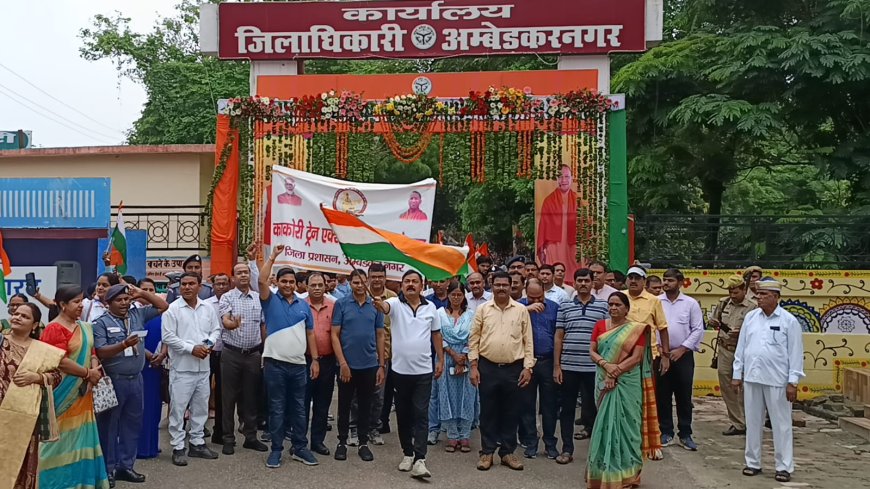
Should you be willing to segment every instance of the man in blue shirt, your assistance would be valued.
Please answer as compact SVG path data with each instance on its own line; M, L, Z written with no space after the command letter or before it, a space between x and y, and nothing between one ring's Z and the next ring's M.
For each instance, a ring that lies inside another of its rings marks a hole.
M575 424L576 401L579 393L583 401L580 419L584 429L576 435L578 440L590 438L597 411L594 397L596 366L590 356L591 337L596 323L609 317L607 300L597 299L593 294L593 272L587 268L574 271L574 289L577 293L571 301L561 304L557 315L554 360L554 376L556 383L560 385L561 405L560 418L562 445L562 452L556 460L558 464L567 464L573 461L574 445L573 433Z
M112 381L119 405L97 415L99 437L104 451L110 485L114 486L116 480L140 483L145 481L145 476L136 472L134 467L143 415L144 398L142 372L146 362L154 353L144 350L145 323L165 312L168 307L167 302L155 294L144 291L132 285L118 284L111 287L106 294L105 299L109 311L94 322L94 347L106 373ZM150 305L131 309L131 302L137 298L146 301Z
M519 428L519 440L525 448L524 456L531 459L536 458L538 450L538 441L536 419L537 396L540 392L540 408L542 420L542 435L548 459L555 459L559 456L555 435L557 412L557 391L553 376L553 358L556 321L559 305L545 297L545 292L542 284L538 279L529 278L526 289L526 298L522 298L519 302L527 307L532 321L534 353L537 362L532 370L532 378L529 386L521 391L524 397L524 403Z
M332 320L332 344L340 368L338 390L338 444L334 456L335 460L347 460L347 443L350 426L350 413L352 401L355 395L358 401L357 426L360 435L358 454L363 461L373 461L373 455L368 446L368 438L366 434L370 433L371 409L376 385L381 385L385 378L385 343L384 316L382 312L376 309L367 289L367 278L365 272L356 268L350 275L351 294L343 297L336 302Z
M284 245L276 245L261 270L258 280L260 301L265 319L266 333L263 350L264 373L269 409L269 425L272 449L265 465L270 468L280 468L285 434L290 432L293 451L292 458L306 465L317 465L318 461L308 448L307 436L307 410L305 398L309 374L305 356L307 350L312 360L309 377L316 379L319 374L319 358L314 331L313 317L308 304L296 296L296 274L291 268L283 268L277 272L278 294L271 292L268 285L268 277L275 260L284 250Z

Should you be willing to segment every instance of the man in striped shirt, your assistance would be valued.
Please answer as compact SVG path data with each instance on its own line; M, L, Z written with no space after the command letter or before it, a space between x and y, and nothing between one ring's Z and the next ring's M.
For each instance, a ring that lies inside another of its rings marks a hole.
M578 269L574 275L574 285L577 295L569 302L563 303L559 309L556 322L554 361L554 379L561 387L561 397L562 403L560 422L563 447L562 452L555 460L560 464L569 464L573 459L573 431L577 396L579 392L582 399L581 422L583 429L578 435L578 439L589 439L597 412L594 398L596 366L590 357L590 341L592 332L597 322L609 318L607 301L597 299L592 295L593 277L589 269Z

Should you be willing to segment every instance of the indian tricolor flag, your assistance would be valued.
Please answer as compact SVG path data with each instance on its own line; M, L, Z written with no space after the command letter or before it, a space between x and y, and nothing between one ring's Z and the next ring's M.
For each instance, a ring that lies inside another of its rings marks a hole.
M372 227L365 223L354 215L321 206L321 210L332 228L345 255L350 259L405 264L419 271L429 280L446 280L460 273L465 266L467 259L466 254L456 248L435 244L424 243L406 236Z
M127 271L127 244L125 227L125 223L123 215L123 202L120 203L116 223L109 240L110 265L115 267L115 269L119 274L124 275Z
M11 264L7 254L3 245L3 237L1 232L0 235L0 299L3 303L7 303L8 299L6 289L5 278L11 275Z

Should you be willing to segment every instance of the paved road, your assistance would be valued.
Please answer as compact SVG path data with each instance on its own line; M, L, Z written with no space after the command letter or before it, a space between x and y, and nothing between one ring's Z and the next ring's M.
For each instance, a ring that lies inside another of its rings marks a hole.
M430 448L428 463L434 477L426 482L417 481L395 469L401 458L396 433L385 435L386 445L373 447L375 462L362 462L351 447L347 462L338 462L329 457L320 457L320 466L307 467L286 457L280 469L265 469L265 454L239 448L234 456L222 456L215 461L191 459L189 466L182 468L171 465L165 429L161 433L164 451L157 459L138 461L137 470L148 475L147 483L138 487L182 487L186 489L247 488L267 488L291 484L298 487L374 489L398 489L434 486L441 488L497 487L522 489L577 488L585 487L583 475L587 442L579 442L576 462L563 467L545 458L525 461L525 470L519 473L498 465L486 473L475 470L476 453L444 453L442 444ZM750 479L741 475L743 438L722 438L724 407L718 399L696 399L695 428L700 451L693 454L678 447L666 448L664 462L648 462L644 470L642 487L648 489L694 488L707 489L730 487L753 489L784 487L773 480L772 451L765 453L765 475ZM870 471L866 470L870 455L859 454L861 441L851 435L835 432L819 432L836 427L811 417L807 427L796 430L796 456L799 466L792 484L799 487L838 488L870 488ZM128 489L132 484L118 483L118 489ZM473 439L473 449L478 449L478 439ZM332 449L335 438L327 441ZM209 445L218 452L220 446ZM770 432L765 436L770 444Z

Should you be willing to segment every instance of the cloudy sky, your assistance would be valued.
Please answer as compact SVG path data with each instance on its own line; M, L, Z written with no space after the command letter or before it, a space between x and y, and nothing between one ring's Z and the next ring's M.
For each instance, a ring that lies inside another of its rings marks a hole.
M60 147L122 144L132 124L138 117L145 99L144 89L126 79L121 79L110 61L89 62L81 58L78 51L82 43L78 36L78 30L89 25L94 15L118 11L132 19L132 28L138 32L147 32L160 16L172 16L176 0L43 0L19 2L2 2L0 37L3 53L0 57L0 131L23 129L33 131L32 142L37 147Z

